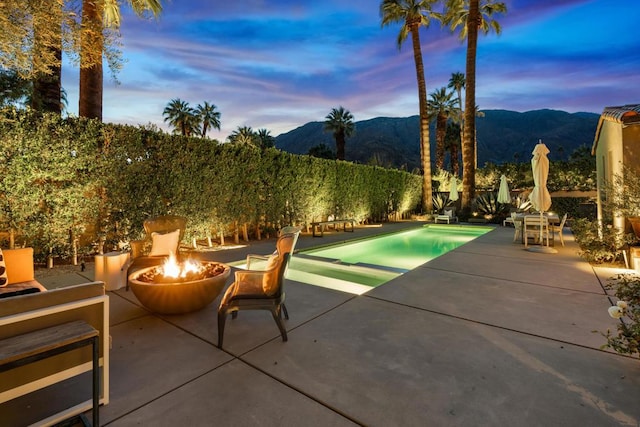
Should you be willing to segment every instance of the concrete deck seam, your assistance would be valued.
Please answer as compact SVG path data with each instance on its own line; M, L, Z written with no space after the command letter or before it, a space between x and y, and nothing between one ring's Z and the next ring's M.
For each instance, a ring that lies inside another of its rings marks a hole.
M113 327L124 324L130 321L135 320L151 315L152 313L147 310L143 307L118 294L119 293L112 292L108 292L109 297L116 296L120 298L126 302L130 303L144 310L144 313L141 313L140 315L129 318L120 322L114 323L115 324L110 324L110 327Z
M183 387L193 382L223 366L229 363L235 359L231 359L227 361L194 377L183 383L148 401L143 404L136 407L123 414L104 424L105 426L114 423L132 413L143 408Z
M423 268L432 270L469 276L474 277L492 279L511 282L521 284L560 290L600 296L607 296L606 292L600 293L585 290L564 288L558 286L554 286L537 283L511 279L507 279L499 277L491 276L480 275L456 271L440 268L429 267L428 263L417 268Z
M453 253L453 252L473 255L475 256L482 255L489 256L492 258L501 258L509 260L523 260L523 257L515 256L511 256L495 254L487 255L480 253L477 251L465 250L465 244L447 253ZM557 265L565 265L575 263L575 261L560 260L556 260L552 258L548 258L540 261L542 262ZM522 248L523 253L527 250ZM442 255L445 256L446 254Z
M363 296L383 302L396 305L421 311L443 316L454 319L460 320L471 323L490 327L538 338L549 341L586 349L601 352L613 356L618 356L630 358L634 358L633 357L622 355L597 348L595 348L562 340L552 338L528 332L518 330L502 326L463 317L455 315L406 304L388 300L377 297L364 294Z
M613 301L613 296L608 293L605 285L602 281L600 277L597 273L593 265L591 265L591 269L594 274L604 293L607 297L611 305L616 305L617 301Z
M351 297L341 303L334 306L329 309L322 312L295 326L290 329L287 329L287 333L295 330L302 326L327 314L340 307L350 301L358 297L358 295L352 295ZM252 348L244 352L237 355L233 354L226 350L222 349L221 350L232 356L236 358L240 358L257 349L272 341L277 339L281 339L281 337L279 334L278 336L268 340L261 344L259 344ZM313 284L308 286L314 286Z
M286 387L302 395L324 407L356 424L361 426L365 426L365 424L357 420L351 416L336 408L326 403L311 395L303 390L296 387L286 382L255 365L239 357L238 360L246 365L251 368L265 375L281 384Z

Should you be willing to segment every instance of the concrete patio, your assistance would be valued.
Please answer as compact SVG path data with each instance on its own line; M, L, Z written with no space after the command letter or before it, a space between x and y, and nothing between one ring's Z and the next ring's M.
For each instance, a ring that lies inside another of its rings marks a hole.
M198 313L172 316L156 316L139 306L133 294L122 289L110 293L111 354L110 403L100 409L101 423L108 426L245 425L274 426L505 426L637 426L640 422L640 361L598 349L606 341L598 332L617 325L606 313L611 301L601 285L619 269L595 268L580 260L570 232L565 231L566 247L558 247L557 255L527 252L521 244L512 242L513 228L497 227L485 235L363 295L358 296L291 281L286 282L289 342L283 342L269 312L241 312L236 320L227 320L224 350L217 349L216 302ZM415 222L403 222L368 228L356 228L355 233L333 232L320 239L306 234L300 237L298 249L421 225ZM247 253L270 253L274 247L274 239L251 243L249 247L206 253L207 258L227 262L243 259ZM41 278L49 288L93 279L91 270Z

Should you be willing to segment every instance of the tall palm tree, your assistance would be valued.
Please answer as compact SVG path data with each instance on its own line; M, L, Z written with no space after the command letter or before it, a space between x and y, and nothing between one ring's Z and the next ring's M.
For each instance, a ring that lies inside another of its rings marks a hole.
M432 193L431 168L429 134L429 121L427 107L427 90L419 34L420 27L429 27L431 17L435 17L432 7L438 0L383 0L380 7L380 11L382 18L382 27L394 23L403 23L398 35L397 42L399 49L410 33L411 34L418 87L420 125L420 144L421 162L423 170L423 180L422 201L423 211L429 213L433 210Z
M164 120L174 127L174 133L178 133L186 136L190 136L198 131L199 120L196 111L185 101L175 98L168 103L163 112Z
M118 28L120 23L120 9L118 0L82 0L82 28L80 54L79 114L82 117L96 118L102 121L103 71L102 58L104 47L104 29L109 27ZM126 0L135 13L140 16L150 13L157 17L163 9L159 0Z
M499 35L501 30L499 23L491 18L496 13L506 13L507 9L504 3L491 0L447 0L444 22L452 31L459 27L461 28L460 35L461 40L467 39L466 70L466 85L462 148L463 170L463 188L461 201L463 209L470 209L472 200L475 196L475 182L476 156L475 137L476 131L475 126L476 104L475 94L476 80L476 62L478 30L482 30L485 35L492 29Z
M349 111L340 106L339 108L333 108L329 114L325 117L324 128L325 131L332 132L336 142L336 158L339 160L345 160L345 152L346 138L350 137L355 131L355 125L353 121L354 117Z
M195 111L199 119L202 133L201 134L202 138L206 137L207 130L210 128L214 128L220 131L221 125L220 119L221 115L220 111L216 111L216 105L207 103L206 101L202 104L198 104Z
M428 102L428 109L430 117L435 117L436 121L436 157L435 164L437 168L442 170L444 166L445 142L445 138L448 120L452 115L456 114L455 100L453 98L454 92L448 92L446 87L442 87L431 93Z
M461 138L460 140L461 126L457 121L454 120L447 123L447 129L445 137L445 150L449 152L450 159L451 173L458 178L460 172L459 163L459 157Z
M230 143L243 144L257 145L257 138L256 134L251 127L246 126L240 127L240 126L229 135L228 139Z

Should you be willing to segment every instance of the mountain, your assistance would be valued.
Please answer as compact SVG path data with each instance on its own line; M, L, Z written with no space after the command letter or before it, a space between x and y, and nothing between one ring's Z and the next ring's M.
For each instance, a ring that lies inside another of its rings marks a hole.
M569 113L562 111L545 109L519 113L506 110L483 110L484 116L476 118L476 125L478 148L478 164L481 166L488 162L499 164L516 161L523 162L529 161L535 145L541 138L551 152L548 157L552 160L566 160L573 151L583 145L592 146L599 115L594 113ZM388 165L396 167L406 166L408 170L419 167L419 124L418 115L404 118L381 117L356 122L356 130L353 136L347 139L345 153L346 160L362 163L369 163L374 157L378 164ZM276 137L275 147L296 154L307 154L312 147L323 144L335 151L335 141L332 134L323 131L324 122L311 122ZM435 159L435 129L433 124L430 129L431 149L431 160Z

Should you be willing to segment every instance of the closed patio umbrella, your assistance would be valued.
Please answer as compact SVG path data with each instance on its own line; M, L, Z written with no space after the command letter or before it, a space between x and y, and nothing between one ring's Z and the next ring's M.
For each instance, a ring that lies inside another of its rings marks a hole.
M497 200L498 202L503 204L507 204L511 202L511 199L508 185L506 176L503 174L501 177L499 190Z
M541 224L543 219L543 213L549 209L551 205L551 197L547 188L547 183L549 168L549 161L547 155L550 151L542 141L540 140L532 152L533 156L531 162L534 181L534 187L529 197L532 205L540 214ZM556 250L542 245L542 225L540 228L540 241L541 245L538 247L532 247L528 250L552 253L558 252Z
M452 176L450 182L450 190L449 199L454 202L458 200L459 198L457 187L457 180L455 176Z

